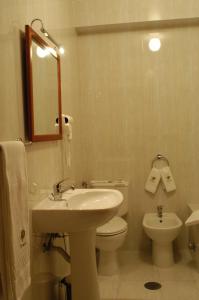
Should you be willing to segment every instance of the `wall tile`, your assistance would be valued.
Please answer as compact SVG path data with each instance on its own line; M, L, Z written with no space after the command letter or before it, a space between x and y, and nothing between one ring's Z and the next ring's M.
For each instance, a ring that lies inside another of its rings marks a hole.
M197 53L199 49L198 38L198 27L179 28L148 30L80 35L78 41L80 72L80 88L81 94L79 105L84 121L81 129L84 133L84 146L87 159L85 172L87 179L113 179L124 178L129 179L131 183L129 195L129 232L126 246L132 248L142 248L149 247L148 241L142 230L142 219L145 212L155 211L157 205L161 203L166 211L176 211L183 220L186 218L187 212L186 202L198 199L197 183L199 179L197 168L198 154L198 105L197 99L198 89L199 63ZM152 196L144 191L145 182L148 175L153 157L158 153L162 153L168 157L178 190L171 194L166 194L160 187L156 196ZM160 37L162 43L161 50L157 53L149 52L148 41L154 35ZM186 238L184 230L177 241L181 246L186 247Z
M73 0L74 24L78 26L89 26L103 24L123 23L130 22L138 21L157 20L168 19L197 17L199 14L199 4L197 0L191 0L188 2L185 0L169 0L165 1L153 0L150 1L146 0L108 0L110 1L102 0Z
M30 24L32 19L37 17L42 19L46 27L60 44L62 43L66 48L66 54L61 58L62 76L63 105L65 112L72 114L72 101L78 96L78 90L77 86L78 82L75 43L75 38L76 34L72 28L71 11L71 1L65 1L61 0L53 1L28 1L17 0L13 1L3 1L1 5L0 20L1 24L0 28L0 52L1 56L0 61L3 73L0 79L0 96L1 100L0 119L0 140L14 140L19 137L24 137L24 112L23 108L24 96L24 80L23 67L25 59L22 49L22 35L25 29L25 24ZM27 149L29 181L34 181L38 183L39 187L51 187L54 182L63 177L62 150L62 144L59 142L51 142L47 143L37 143Z

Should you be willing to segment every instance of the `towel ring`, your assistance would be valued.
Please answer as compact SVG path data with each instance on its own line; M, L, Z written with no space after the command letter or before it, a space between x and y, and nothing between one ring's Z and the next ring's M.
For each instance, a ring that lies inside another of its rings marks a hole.
M160 154L156 154L158 155L152 160L152 166L151 164L152 168L154 167L154 163L158 160L164 160L167 164L169 167L169 162L167 158Z

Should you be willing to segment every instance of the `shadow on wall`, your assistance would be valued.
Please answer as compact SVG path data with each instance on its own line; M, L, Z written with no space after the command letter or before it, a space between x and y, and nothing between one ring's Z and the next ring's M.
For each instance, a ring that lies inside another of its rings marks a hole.
M24 124L24 129L25 139L28 139L28 106L27 99L28 95L27 86L27 82L26 63L26 54L25 39L25 35L23 31L20 31L20 48L22 67L22 82L23 100L23 106Z
M0 277L0 300L3 300L3 293L2 288L1 275Z

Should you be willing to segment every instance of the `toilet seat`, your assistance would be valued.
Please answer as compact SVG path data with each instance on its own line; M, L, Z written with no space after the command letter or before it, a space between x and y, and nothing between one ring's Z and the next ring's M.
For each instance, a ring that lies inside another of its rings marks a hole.
M120 217L116 217L118 216L114 217L108 222L101 226L96 229L96 235L99 236L111 236L119 234L123 232L127 231L127 222L123 219Z

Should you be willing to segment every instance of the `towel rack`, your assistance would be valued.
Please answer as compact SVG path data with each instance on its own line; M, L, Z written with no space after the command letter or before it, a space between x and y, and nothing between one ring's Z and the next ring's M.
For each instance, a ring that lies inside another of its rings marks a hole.
M24 141L21 137L15 140L20 141L26 146L28 146L32 144L32 141Z
M160 154L155 155L157 156L152 160L152 169L154 165L154 163L158 160L164 160L167 164L169 167L169 162L167 158Z

